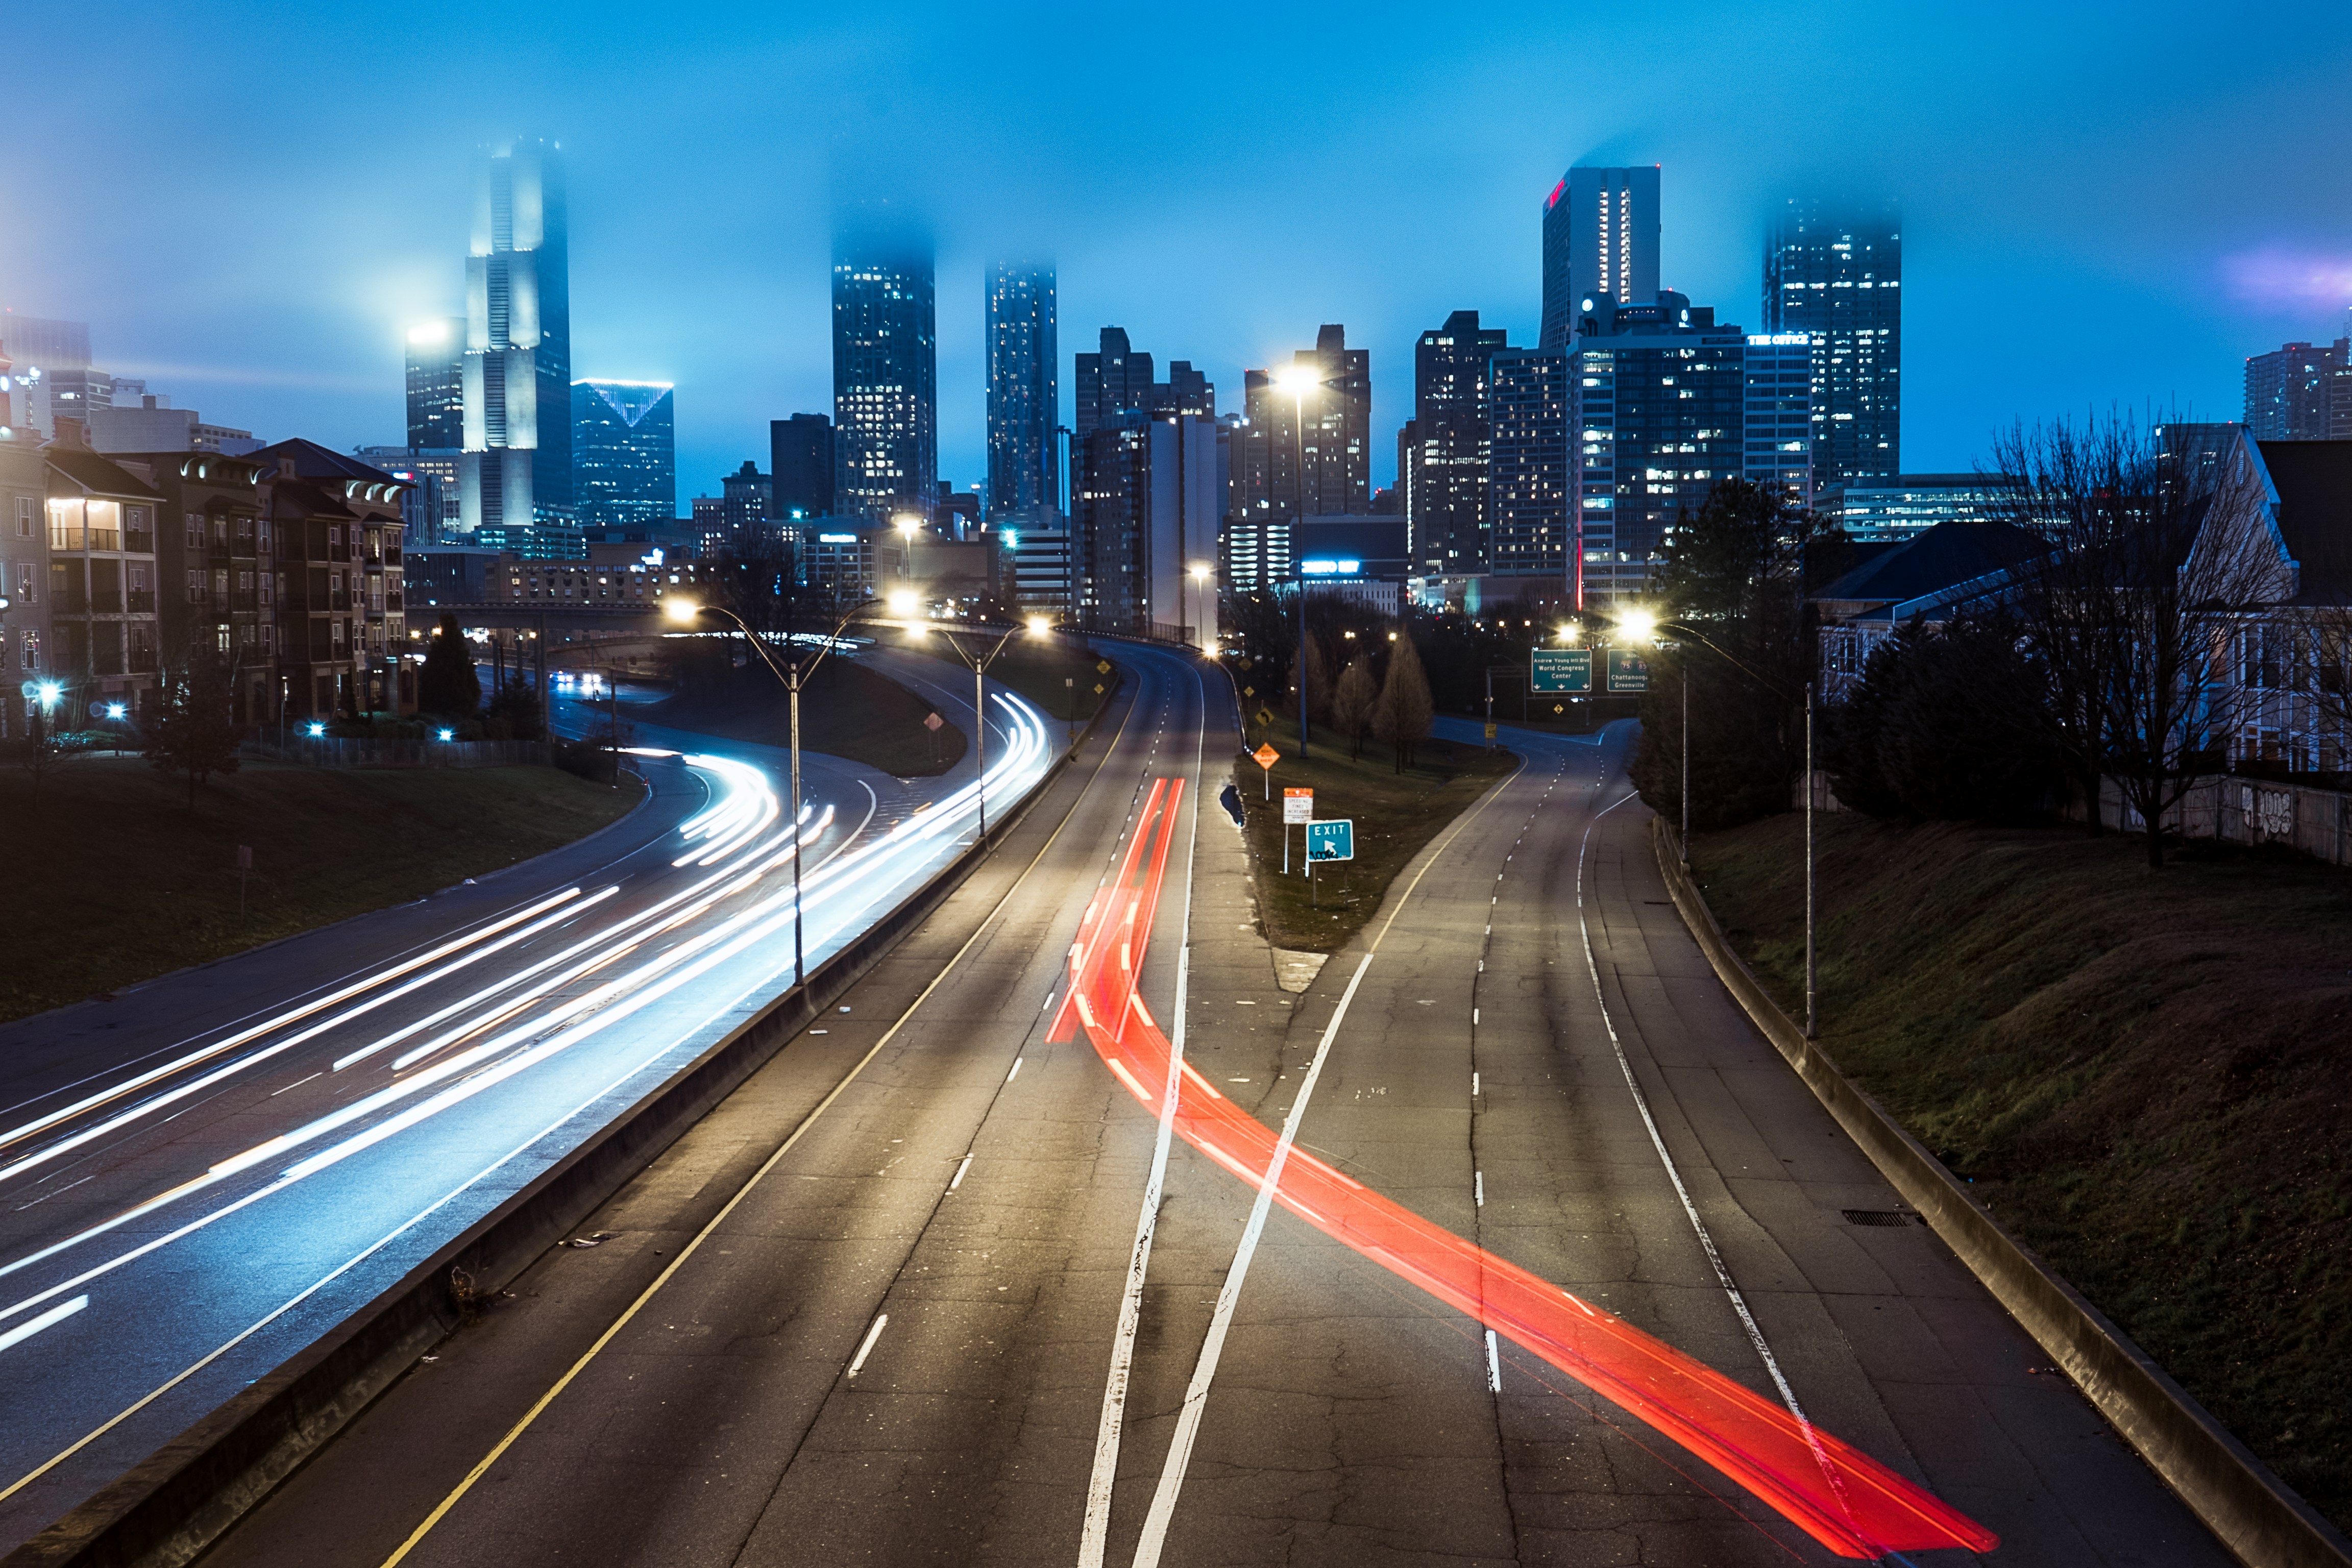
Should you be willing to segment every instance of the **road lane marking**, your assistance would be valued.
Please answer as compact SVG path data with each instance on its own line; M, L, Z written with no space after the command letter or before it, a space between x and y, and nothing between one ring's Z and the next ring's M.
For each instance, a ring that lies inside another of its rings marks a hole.
M1017 1056L1005 1081L1008 1084L1017 1078L1024 1058Z
M1146 1520L1134 1560L1136 1568L1157 1568L1205 1407L1205 1402L1244 1280L1296 1135L1337 1035L1374 954L1368 951L1351 977L1330 1023L1327 1026L1262 1178L1234 1261L1220 1289L1206 1338L1180 1412L1176 1432Z
M1207 686L1196 665L1192 669L1201 704L1192 783L1192 811L1190 822L1172 1032L1151 1165L1141 1202L1098 1422L1096 1451L1091 1469L1079 1557L1080 1568L1100 1568L1106 1553L1111 1505L1123 1427L1124 1404L1129 1384L1157 1215L1164 1194L1166 1172L1183 1076L1189 994L1190 930L1196 878L1198 827L1207 722ZM1180 802L1183 793L1180 779L1176 794ZM1136 1098L1149 1101L1139 1089Z
M382 1568L396 1568L641 1310L659 1292L847 1089L956 969L1047 856L1077 812L1075 801L1035 856L968 938L911 1004L720 1209L631 1304L518 1421L385 1561ZM1087 787L1100 775L1125 732L1128 718L1107 743Z
M969 1152L961 1162L948 1187L948 1192L954 1192L959 1188L974 1157Z
M0 1333L0 1352L4 1352L78 1313L89 1305L89 1299L87 1294L76 1297L12 1330Z
M1490 1392L1500 1393L1500 1377L1497 1337L1495 1330L1490 1328L1485 1331L1485 1340L1487 1371L1487 1384Z
M1666 1146L1647 1098L1635 1077L1605 999L1583 905L1584 870L1591 831L1601 817L1639 795L1630 792L1591 816L1580 839L1577 867L1578 918L1580 934L1601 1019L1628 1089L1684 1211L1719 1283L1787 1409L1801 1429L1827 1481L1841 1497L1844 1494L1840 1473L1822 1449L1814 1429L1696 1206L1679 1168Z
M860 1373L867 1358L889 1321L887 1312L877 1315L850 1364L845 1376L854 1380Z
M1483 1172L1474 1172L1474 1198L1475 1206L1484 1206Z

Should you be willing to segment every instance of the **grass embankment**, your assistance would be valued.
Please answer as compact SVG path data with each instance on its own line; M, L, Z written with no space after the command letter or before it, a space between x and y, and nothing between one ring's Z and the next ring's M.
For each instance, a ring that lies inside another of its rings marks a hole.
M550 768L331 772L249 763L238 773L215 776L189 812L184 784L162 778L139 758L78 761L42 784L37 808L31 784L18 769L0 770L0 854L12 916L9 963L0 973L0 1019L19 1017L356 914L403 902L562 846L616 819L641 798L633 779L614 789ZM238 920L237 846L254 850L244 920Z
M2352 876L2306 862L2196 847L2151 873L2139 843L2066 832L1889 826L1842 816L1822 819L1819 878L1821 1039L1834 1059L1964 1178L2011 1229L2082 1290L2316 1508L2352 1528ZM1801 1015L1801 820L1789 816L1694 841L1693 861L1717 919L1782 1004Z
M961 760L969 742L960 727L945 720L935 736L924 724L933 707L906 688L850 658L826 658L804 682L800 704L803 749L846 758L902 778L938 775ZM696 684L644 711L647 721L738 741L782 748L790 744L789 693L764 667L732 670L731 678L714 685Z
M1350 760L1346 744L1317 740L1306 761L1299 760L1297 725L1277 723L1270 732L1252 726L1253 746L1263 737L1282 755L1271 775L1272 801L1265 800L1266 777L1249 756L1237 757L1232 775L1242 795L1261 930L1271 942L1288 949L1328 952L1341 948L1374 913L1399 870L1485 790L1518 765L1513 754L1433 740L1421 743L1415 765L1399 774L1387 745L1369 743L1361 759ZM1303 874L1303 831L1288 828L1290 875L1285 876L1281 792L1286 788L1313 788L1317 820L1353 818L1354 860L1318 865L1311 883Z

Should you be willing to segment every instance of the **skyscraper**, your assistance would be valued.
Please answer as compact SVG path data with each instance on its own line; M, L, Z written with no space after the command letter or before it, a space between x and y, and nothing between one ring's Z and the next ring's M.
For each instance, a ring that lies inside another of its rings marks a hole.
M459 467L461 515L467 531L569 523L572 516L567 222L560 151L553 143L520 141L477 157L471 248L467 269L463 457Z
M1813 407L1812 383L1814 344L1810 332L1756 333L1748 336L1744 360L1745 395L1742 472L1747 479L1762 486L1775 487L1793 504L1811 505L1819 489L1812 474Z
M405 359L407 444L410 448L457 451L464 447L464 364L467 326L464 318L438 317L416 324L407 332Z
M2328 347L2295 341L2273 353L2247 357L2244 371L2243 420L2254 438L2269 440L2352 439L2352 339L2340 338Z
M1894 201L1839 203L1812 198L1790 198L1774 218L1764 255L1764 332L1773 335L1803 331L1812 336L1813 485L1818 489L1892 482L1900 474L1899 378L1901 331L1901 249L1899 209Z
M1564 596L1573 588L1572 551L1574 536L1570 434L1573 401L1569 354L1561 349L1500 348L1488 356L1489 471L1484 569L1497 576L1545 579Z
M581 380L571 387L575 499L578 521L584 528L642 529L667 524L675 517L676 473L673 390L670 384Z
M996 264L988 268L986 310L988 479L987 505L991 518L1034 518L1058 507L1059 468L1054 432L1058 411L1055 277L1052 265Z
M1156 381L1154 356L1134 350L1123 328L1101 328L1097 352L1074 356L1075 419L1071 447L1071 545L1081 615L1089 625L1136 631L1189 624L1180 586L1190 565L1214 562L1218 521L1224 513L1222 433L1215 420L1215 386L1186 360L1170 362L1168 381Z
M1576 167L1570 168L1547 198L1542 223L1542 310L1538 347L1561 348L1573 337L1584 298L1603 294L1619 302L1650 301L1658 290L1660 167Z
M831 420L822 414L796 413L788 419L771 422L771 453L774 507L778 518L788 518L796 512L811 517L833 516L835 506L835 434Z
M933 252L929 236L902 216L876 205L853 215L837 232L832 278L836 506L845 512L882 521L905 511L929 519L935 506L937 479L936 323Z
M1398 476L1415 569L1433 574L1479 574L1486 571L1489 438L1487 405L1489 360L1507 343L1503 329L1481 329L1477 311L1454 311L1440 328L1422 333L1415 346L1415 410L1400 443Z
M1567 366L1575 398L1570 422L1575 480L1577 596L1622 597L1643 593L1679 520L1700 508L1716 481L1744 471L1747 335L1739 327L1716 324L1712 307L1695 307L1681 294L1661 289L1651 305L1619 306L1602 296L1580 318Z

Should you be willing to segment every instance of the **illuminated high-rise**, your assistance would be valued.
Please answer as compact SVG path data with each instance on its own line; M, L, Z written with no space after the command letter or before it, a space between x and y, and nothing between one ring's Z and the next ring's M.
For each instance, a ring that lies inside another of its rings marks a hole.
M1486 526L1489 465L1488 363L1507 343L1504 330L1481 328L1476 310L1452 312L1441 327L1422 333L1416 343L1414 414L1400 437L1398 477L1415 570L1435 575L1475 574L1487 570Z
M1620 303L1650 301L1659 289L1659 167L1570 167L1546 200L1542 222L1542 304L1538 347L1564 348L1574 335L1585 298L1604 295Z
M464 444L463 367L467 338L467 321L461 317L436 317L415 324L407 333L405 360L407 445L410 448L460 450Z
M1766 334L1808 333L1812 342L1812 480L1816 489L1892 483L1900 474L1901 244L1899 209L1893 201L1845 203L1796 197L1785 202L1767 237L1762 289Z
M585 528L644 528L667 524L674 518L676 499L674 405L670 384L583 380L572 384L572 396L575 505L578 521Z
M835 504L844 512L885 521L902 512L929 518L937 503L936 321L933 250L928 233L877 205L853 214L836 234L832 279Z
M998 264L990 266L986 279L988 510L991 518L1035 518L1058 508L1059 470L1054 431L1058 405L1055 274L1052 265Z
M572 514L567 221L559 150L553 143L519 141L476 160L471 253L467 258L466 340L463 367L464 456L459 466L460 510L465 531L570 523Z

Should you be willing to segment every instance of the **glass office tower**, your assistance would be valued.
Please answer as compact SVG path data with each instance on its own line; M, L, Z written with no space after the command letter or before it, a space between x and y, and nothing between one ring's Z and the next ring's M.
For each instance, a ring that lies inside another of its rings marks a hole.
M572 515L567 224L559 149L551 142L520 142L477 157L471 250L467 262L460 510L466 530L570 522Z
M1658 289L1660 167L1578 167L1570 169L1546 200L1542 224L1542 296L1539 348L1564 348L1575 334L1583 298L1603 294L1620 302L1650 301Z
M670 384L610 381L579 381L571 388L575 509L583 528L643 528L668 523L675 517L676 475L673 389Z
M936 326L933 249L929 235L901 217L876 205L853 214L836 234L832 285L835 416L835 504L843 512L884 521L902 512L929 519L937 504Z
M1054 433L1058 405L1055 275L1052 265L991 265L986 281L988 508L991 518L1035 518L1058 510L1059 467Z
M1901 235L1898 205L1892 201L1839 203L1811 198L1790 198L1776 216L1768 237L1764 264L1763 305L1766 334L1810 333L1813 341L1813 482L1818 489L1893 482L1900 473Z

